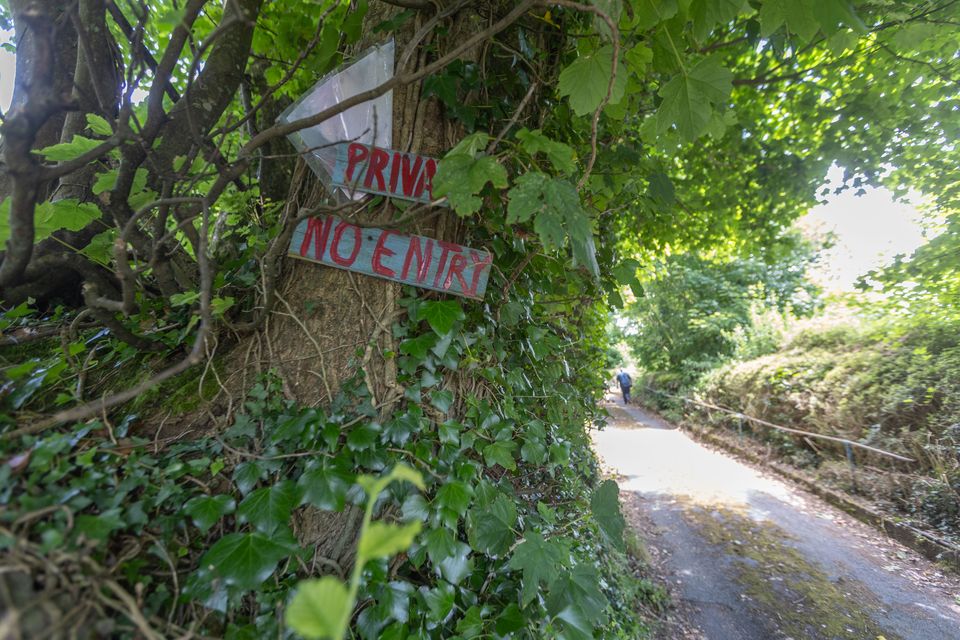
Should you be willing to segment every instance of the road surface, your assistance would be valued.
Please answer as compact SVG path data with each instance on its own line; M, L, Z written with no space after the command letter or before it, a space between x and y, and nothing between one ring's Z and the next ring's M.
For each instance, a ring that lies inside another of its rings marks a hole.
M661 630L661 637L721 640L960 640L960 581L918 555L816 498L697 442L654 415L636 407L624 407L618 396L606 400L612 417L607 428L594 434L594 445L607 471L618 478L628 520L646 542L654 569L669 585L677 608Z

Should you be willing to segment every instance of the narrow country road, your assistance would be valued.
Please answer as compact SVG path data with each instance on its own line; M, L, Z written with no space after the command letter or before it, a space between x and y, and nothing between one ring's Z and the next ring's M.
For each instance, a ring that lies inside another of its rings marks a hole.
M678 611L662 632L661 638L705 638L709 640L960 640L960 581L904 547L810 495L698 443L663 420L637 407L625 407L611 395L605 404L612 415L607 428L594 434L594 444L605 468L619 480L627 518L647 544L653 568L669 583Z

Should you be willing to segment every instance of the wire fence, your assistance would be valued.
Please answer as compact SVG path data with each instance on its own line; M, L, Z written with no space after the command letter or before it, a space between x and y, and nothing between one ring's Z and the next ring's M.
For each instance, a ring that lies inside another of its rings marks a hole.
M735 417L740 421L739 425L742 433L742 425L744 420L766 427L804 437L830 441L843 444L848 461L853 465L853 447L869 451L876 454L904 462L913 463L918 462L914 459L855 441L841 437L811 432L781 425L737 411L728 408L682 396L675 395L646 385L645 388L654 393L667 397L672 398L691 404L727 414Z

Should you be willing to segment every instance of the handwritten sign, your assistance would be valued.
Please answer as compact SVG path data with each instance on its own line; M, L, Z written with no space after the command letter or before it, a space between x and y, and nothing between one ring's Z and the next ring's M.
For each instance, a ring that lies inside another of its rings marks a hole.
M401 234L395 231L361 227L332 216L323 216L303 220L294 231L288 255L325 265L438 291L475 299L482 299L488 280L492 257L488 252L422 236Z
M333 185L344 188L348 192L358 192L378 194L401 199L429 203L434 199L432 193L432 179L437 169L437 159L375 147L360 143L341 143L336 146L336 157L331 180Z

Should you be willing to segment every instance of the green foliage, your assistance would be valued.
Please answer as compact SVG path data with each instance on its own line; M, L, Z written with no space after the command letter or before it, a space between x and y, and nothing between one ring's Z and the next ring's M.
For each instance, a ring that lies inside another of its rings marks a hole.
M807 265L814 259L813 248L803 241L787 236L779 249L770 253L771 262L752 257L728 260L712 260L689 254L677 254L655 265L653 273L642 279L642 295L625 309L624 315L628 320L623 339L627 342L635 359L646 371L677 373L689 383L736 352L756 348L756 341L748 347L746 335L757 332L753 321L771 316L808 315L817 307L817 288L805 278ZM775 343L764 348L776 348Z
M688 71L684 70L660 88L660 94L663 99L657 113L656 128L658 133L663 134L671 125L675 125L681 138L692 141L699 137L707 128L719 107L727 100L732 89L732 73L721 64L719 60L707 57L700 61Z
M731 362L708 375L703 382L703 393L710 400L783 425L846 437L920 460L912 469L919 474L911 482L893 482L883 473L880 480L866 479L846 489L879 501L921 526L937 528L944 535L957 536L956 518L960 511L960 501L952 487L960 486L960 471L955 454L960 438L956 426L960 420L960 346L957 319L942 317L935 321L925 317L908 319L891 316L866 323L848 319L816 318L796 326L778 351L762 357ZM843 448L819 447L816 453L796 439L778 437L776 433L759 432L796 463L819 465L828 473L831 462L843 460ZM869 457L870 466L889 466L889 460ZM846 469L839 475L845 482L850 476Z
M130 106L137 122L84 113L94 139L137 130L118 150L97 157L90 198L39 204L36 240L105 221L81 254L107 268L134 270L136 312L113 319L160 344L157 355L144 354L104 330L69 325L76 316L55 304L8 308L0 322L9 338L52 327L51 339L7 348L3 355L0 547L40 565L79 567L82 605L115 610L88 581L106 576L133 594L147 621L171 621L168 635L201 634L237 638L282 637L297 628L305 638L350 634L360 638L455 637L639 637L638 600L663 600L653 587L638 587L619 551L623 526L612 483L599 484L585 429L599 420L596 404L610 359L606 311L631 286L644 365L688 380L730 353L763 340L742 336L758 306L801 308L798 261L771 253L789 223L815 201L814 188L832 161L848 169L843 188L882 183L929 193L941 212L956 210L958 149L942 141L957 139L953 3L837 2L628 0L595 2L619 27L617 74L613 77L614 39L605 19L567 6L533 11L477 48L477 61L456 61L423 79L420 114L443 113L445 131L486 131L468 134L441 162L432 187L458 215L464 241L494 254L488 298L480 305L405 292L402 315L383 319L397 351L384 354L396 371L397 399L383 405L357 378L342 382L340 395L322 408L288 403L281 380L265 376L223 414L215 437L197 430L160 439L152 409L165 402L176 412L220 383L215 367L180 377L89 422L5 437L42 414L127 387L182 354L199 325L201 294L192 227L149 206L161 185L178 197L209 197L225 165L240 169L224 193L210 202L214 332L219 353L230 349L238 328L266 306L259 294L287 213L261 195L258 177L284 152L264 149L258 171L236 155L273 116L363 43L396 35L402 42L420 21L412 9L368 25L367 2L295 0L263 5L252 36L243 95L233 96L192 153L132 167L122 159L141 155L146 104ZM365 512L364 538L347 584L317 573L313 552L294 536L294 518L308 510ZM137 246L117 265L115 222L94 201L128 214L144 209L138 229L176 258L175 291L159 286L152 254ZM159 60L183 18L183 6L155 1L142 16L134 3L117 3L146 50ZM929 313L956 291L954 243L943 241L930 271L914 260L909 268L946 277L926 291ZM179 94L210 87L192 74L212 67L207 45L182 50L169 83ZM416 60L436 61L456 43L448 30L460 12L424 34ZM48 164L78 157L102 141L76 136L35 156ZM220 43L220 9L208 8L190 30L191 43ZM386 468L415 481L400 462L424 471L419 490L383 477ZM120 36L116 54L131 71L144 53ZM242 127L250 102L262 110ZM493 3L492 20L511 3Z
M557 84L559 95L568 97L572 110L579 116L591 114L599 107L608 93L612 69L613 48L608 45L586 55L579 57L559 74ZM625 73L617 73L610 95L609 104L616 104L622 99L625 89Z

